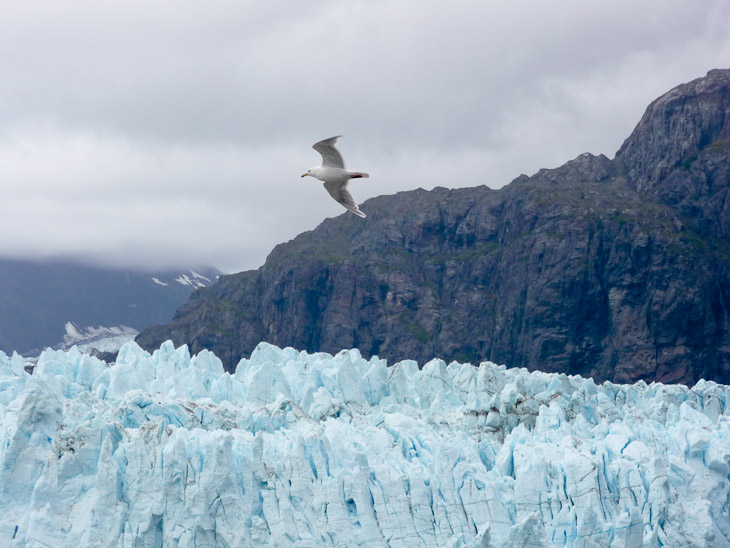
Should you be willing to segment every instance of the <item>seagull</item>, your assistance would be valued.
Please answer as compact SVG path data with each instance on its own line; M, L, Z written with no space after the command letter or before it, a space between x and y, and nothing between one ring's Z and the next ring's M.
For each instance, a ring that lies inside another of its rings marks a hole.
M311 176L323 181L323 185L330 195L347 209L359 217L366 218L366 214L361 211L347 188L348 181L352 179L369 177L369 173L347 171L342 157L335 145L340 136L336 136L318 142L313 145L313 149L320 153L322 157L322 165L310 169L300 177Z

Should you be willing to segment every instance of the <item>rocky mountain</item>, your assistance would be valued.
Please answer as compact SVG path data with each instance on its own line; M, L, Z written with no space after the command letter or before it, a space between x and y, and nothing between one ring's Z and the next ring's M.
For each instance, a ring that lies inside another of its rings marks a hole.
M46 347L57 347L83 343L91 344L94 339L107 338L127 334L131 338L138 331L151 325L169 322L177 308L183 304L195 289L213 284L221 273L216 269L207 267L190 270L171 270L152 272L139 270L96 267L66 260L36 261L0 259L0 350L8 352L16 351L29 357Z
M168 326L146 329L136 340L148 349L168 339L189 344L193 353L205 348L213 350L230 370L261 341L308 350L334 352L355 346L366 356L378 355L391 361L413 357L422 363L434 357L477 363L485 359L513 366L627 382L639 379L691 383L701 378L730 383L730 168L730 70L713 70L705 77L680 86L654 101L614 158L584 154L557 169L543 170L531 177L522 176L498 191L483 187L410 191L365 201L366 221L349 214L324 221L319 227L275 248L260 269L223 277L214 286L196 291Z

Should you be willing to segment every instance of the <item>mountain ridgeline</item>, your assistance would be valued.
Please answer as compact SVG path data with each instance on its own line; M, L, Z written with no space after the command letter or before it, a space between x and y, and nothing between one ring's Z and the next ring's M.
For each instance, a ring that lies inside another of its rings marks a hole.
M214 286L196 291L167 326L146 329L136 340L148 350L168 339L189 345L194 353L206 348L215 352L230 371L262 341L309 351L336 352L344 348L358 348L365 357L377 355L390 361L411 358L423 363L435 357L475 363L486 360L517 367L590 376L600 381L634 382L640 379L691 384L701 378L730 383L730 70L712 70L706 77L679 86L653 102L614 158L584 154L557 169L543 169L532 177L521 176L500 190L481 187L409 191L365 201L366 221L346 213L274 249L260 269L223 277Z
M179 269L152 271L93 266L70 260L56 260L36 261L0 258L0 350L10 353L16 351L26 356L36 355L45 348L62 346L69 325L73 323L76 328L125 326L139 330L154 324L169 321L178 307L186 301L194 289L214 283L220 272L213 267L199 267L196 271Z

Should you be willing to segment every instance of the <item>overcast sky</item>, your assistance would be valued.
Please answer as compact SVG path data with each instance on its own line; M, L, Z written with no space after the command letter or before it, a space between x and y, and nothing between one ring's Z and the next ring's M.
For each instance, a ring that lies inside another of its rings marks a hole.
M368 171L372 178L349 185L358 203L374 196L419 188L477 186L502 187L521 174L558 166L584 152L613 156L652 100L678 84L700 77L713 68L730 68L730 3L725 0L496 1L361 0L335 1L138 1L110 2L69 0L4 3L0 18L0 257L68 256L115 265L154 267L211 264L229 273L260 266L272 247L345 212L314 179L299 176L321 160L311 145L322 138L344 134L338 145L350 169Z

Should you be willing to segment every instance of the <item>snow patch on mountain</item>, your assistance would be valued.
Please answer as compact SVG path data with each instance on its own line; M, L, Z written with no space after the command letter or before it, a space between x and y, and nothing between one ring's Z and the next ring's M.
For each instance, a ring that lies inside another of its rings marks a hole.
M211 279L198 273L193 270L190 271L193 277L199 280L207 282L206 286L207 285L211 285L209 284L213 283Z
M175 281L176 281L182 285L186 285L191 286L196 288L207 287L207 285L197 278L194 279L186 274L182 274L182 275L178 277Z
M189 286L196 289L210 286L220 277L216 275L214 280L212 278L199 273L192 269L186 272L176 274L170 277L169 280L177 282L184 286ZM164 281L158 277L152 277L153 282L161 286L169 286L169 283Z
M207 350L191 358L186 346L175 349L169 341L151 355L130 341L111 366L78 350L43 352L33 376L26 373L21 356L0 354L0 544L11 546L318 546L589 547L730 546L730 388L703 380L692 388L661 384L597 385L590 379L507 368L490 363L475 366L432 360L421 371L413 360L390 366L376 358L364 360L356 350L314 355L261 343L232 375L225 372L219 359Z

